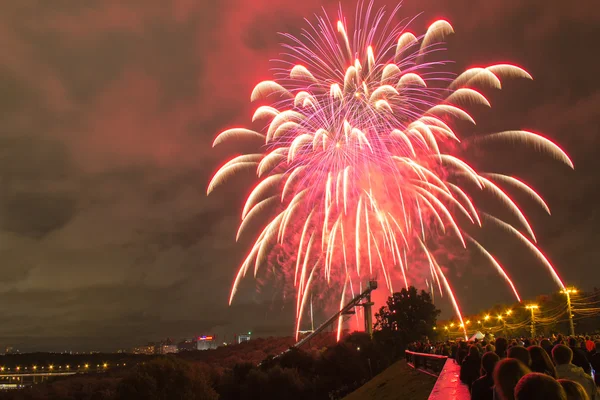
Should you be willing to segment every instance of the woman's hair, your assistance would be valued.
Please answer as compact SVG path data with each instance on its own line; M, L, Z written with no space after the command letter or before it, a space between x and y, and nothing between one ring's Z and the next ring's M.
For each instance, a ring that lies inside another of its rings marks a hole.
M558 381L565 391L566 392L567 400L589 400L589 397L586 392L582 385L576 382L566 379L559 379Z
M479 351L478 347L475 345L470 345L469 350L469 356L474 357L479 357L480 354Z
M508 341L504 338L500 337L496 339L495 344L496 352L499 356L501 358L506 357L506 352L508 345Z
M497 363L493 374L493 378L496 390L501 400L514 400L514 390L517 384L522 377L531 372L529 368L520 361L513 358L509 358L501 360Z
M562 386L554 379L546 374L533 372L522 377L517 384L514 390L514 396L516 400L568 400L566 393Z
M558 378L556 370L554 365L548 354L542 347L538 346L530 346L527 350L529 351L531 358L531 363L530 367L533 372L537 372L546 374L556 379Z
M517 346L510 347L507 352L507 357L510 358L514 358L519 360L524 364L529 367L531 364L531 358L530 354L526 348L522 346L516 345Z
M481 374L484 375L489 375L493 374L493 373L495 366L499 361L500 360L497 354L492 352L488 352L483 355L483 356L481 360Z

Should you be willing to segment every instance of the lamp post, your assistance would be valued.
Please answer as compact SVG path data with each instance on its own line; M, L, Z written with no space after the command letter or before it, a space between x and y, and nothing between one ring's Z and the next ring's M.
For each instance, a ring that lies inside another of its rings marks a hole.
M565 294L567 299L567 309L569 321L570 332L570 336L574 336L575 335L574 328L573 316L571 302L570 295L573 294L577 293L577 290L573 288L565 288L565 289L560 292L564 294Z
M538 309L539 307L536 305L530 305L532 304L528 305L525 307L531 311L531 337L534 338L536 333L535 328L535 320L534 311Z
M505 337L508 337L508 331L506 325L506 318L507 318L512 315L512 310L510 309L505 312L506 317L501 320L503 320L503 324L504 332Z

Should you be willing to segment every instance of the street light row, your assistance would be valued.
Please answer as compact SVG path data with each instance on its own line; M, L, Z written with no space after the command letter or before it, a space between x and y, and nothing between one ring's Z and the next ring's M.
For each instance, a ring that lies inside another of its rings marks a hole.
M20 372L29 369L27 367L16 366L13 371ZM54 365L49 365L46 370L52 371L57 369L62 370L62 366L55 367ZM109 367L109 363L103 363L101 364L96 364L96 368L103 368L105 369ZM77 369L89 369L90 365L86 363L82 365L77 365ZM37 371L38 369L43 370L46 368L44 366L38 367L37 365L33 365L30 370ZM11 367L0 366L0 372L11 371ZM126 366L126 363L117 363L116 366ZM66 370L70 370L71 366L67 364L64 369Z
M560 293L565 294L567 298L567 309L570 326L570 335L574 337L574 329L573 316L570 295L578 293L577 289L570 287L572 288L566 288L560 291ZM534 312L539 310L539 306L535 304L529 304L524 307L531 311L531 333L533 338L535 335L535 317ZM506 327L506 323L502 314L498 314L496 317L498 320L503 322L504 327ZM458 324L459 328L463 328L472 322L468 320L463 323ZM443 327L447 331L455 326L454 322L449 324ZM490 314L486 314L483 318L484 322L488 321L492 318ZM505 312L506 316L510 316L512 314L512 310L510 309ZM482 321L478 319L477 323L482 326Z
M476 321L480 326L484 322L490 321L489 320L493 317L489 314L486 314L483 318L483 322L482 323L482 319ZM466 325L471 325L471 320L467 320L463 323L465 324L461 323L457 325L458 327L462 328ZM445 331L450 329L448 328L452 328L456 325L454 323L450 323L449 325L444 326ZM504 316L500 314L499 313L496 317L499 321L503 321L504 320ZM510 309L505 312L505 316L510 316L512 314L512 310ZM527 308L532 307L538 308L537 304L532 306L528 305Z

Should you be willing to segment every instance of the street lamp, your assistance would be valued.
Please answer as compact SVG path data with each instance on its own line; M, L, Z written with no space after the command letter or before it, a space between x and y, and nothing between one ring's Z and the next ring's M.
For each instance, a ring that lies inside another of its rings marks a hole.
M535 336L536 331L535 330L535 320L534 311L540 308L536 305L532 304L526 306L526 309L529 309L531 312L531 337L534 338Z
M565 289L560 292L564 294L565 294L567 298L567 309L569 321L570 331L570 335L573 336L575 335L574 328L573 316L571 302L570 295L572 294L576 294L577 290L574 288L565 288Z

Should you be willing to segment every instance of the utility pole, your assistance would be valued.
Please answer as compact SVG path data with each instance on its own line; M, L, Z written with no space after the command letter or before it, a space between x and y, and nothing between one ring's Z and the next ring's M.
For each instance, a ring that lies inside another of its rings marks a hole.
M503 326L503 333L505 338L508 338L507 328L506 327L506 322L505 317L504 319L502 315L498 315L497 318L502 322Z
M575 336L573 317L570 295L570 294L574 294L577 293L577 290L573 288L567 289L565 288L561 293L565 294L567 299L567 310L569 321L570 332L570 336Z
M535 324L535 318L534 311L538 309L539 307L536 305L528 305L525 307L531 311L531 336L533 339L536 335Z

